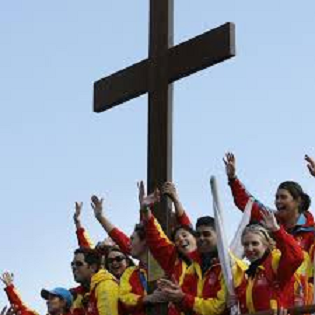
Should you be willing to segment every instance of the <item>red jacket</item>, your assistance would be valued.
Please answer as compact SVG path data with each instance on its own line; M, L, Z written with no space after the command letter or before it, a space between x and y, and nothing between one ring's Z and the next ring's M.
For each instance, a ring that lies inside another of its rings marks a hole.
M36 315L40 314L26 306L24 303L20 295L17 291L13 284L11 285L6 287L5 290L6 293L9 301L12 306L17 310L15 311L21 315ZM66 314L63 315L73 315L71 311L71 314L70 312Z
M147 294L147 270L143 268L137 266L133 266L126 269L120 280L119 295L120 305L120 314L122 315L126 314L131 315L146 315L143 299Z
M73 288L72 288L69 290L73 296L72 313L74 315L85 315L85 306L83 301L85 296L88 292L84 287L80 285L80 286Z
M201 265L196 261L194 261L187 271L183 280L182 289L185 294L184 299L176 306L182 311L191 313L188 314L205 315L218 315L223 314L226 310L226 288L218 259L213 259L211 267L203 275L202 272Z
M299 291L301 287L304 292L305 304L308 304L312 299L312 288L311 290L312 285L309 284L309 278L312 278L313 274L313 270L310 252L315 239L314 218L312 214L308 211L301 214L296 225L293 229L287 229L287 232L291 234L304 251L304 262L296 272L295 277L295 282L294 287L295 291ZM251 219L261 221L262 219L261 210L267 208L250 194L238 178L236 178L229 182L234 200L236 206L243 212L250 197L254 199L251 215ZM283 225L286 230L284 222L283 223L279 217L279 223Z
M126 255L130 255L130 238L123 233L122 231L115 227L109 234L109 235L112 239L120 248L122 252ZM78 229L76 231L78 243L80 247L89 248L94 248L94 245L85 229L83 227Z
M146 235L147 243L151 252L153 256L157 261L170 279L174 280L180 284L182 283L184 274L188 266L187 262L181 258L174 243L170 241L153 215L151 215L150 219L146 223Z
M181 285L183 281L185 273L189 265L189 258L186 260L181 258L174 243L170 241L153 215L151 215L150 219L145 223L146 229L146 238L150 251L155 259L159 264L169 278ZM189 219L186 214L185 214L177 218L177 222L181 225L191 226L191 224ZM169 304L169 315L179 314L179 311L175 308L173 304Z
M237 267L234 273L235 288L235 292L238 298L241 313L253 313L266 310L292 307L294 306L294 273L303 262L304 257L303 252L293 237L286 232L282 226L279 230L273 233L277 246L266 258L258 268L254 277L248 277L245 271L242 267Z

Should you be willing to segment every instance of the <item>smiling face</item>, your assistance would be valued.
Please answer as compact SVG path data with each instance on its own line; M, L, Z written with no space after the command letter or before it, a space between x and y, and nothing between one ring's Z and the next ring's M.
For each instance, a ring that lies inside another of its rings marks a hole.
M212 227L204 225L201 225L196 228L196 236L198 249L200 253L209 253L215 251L217 247L217 234Z
M279 188L277 191L275 199L275 205L278 211L277 213L277 217L283 221L289 221L299 215L299 209L300 199L294 199L293 197L288 190Z
M109 272L113 274L117 279L119 279L128 266L127 260L125 255L119 251L113 250L108 254L107 259L107 263Z
M174 241L176 247L182 254L186 255L196 250L197 247L195 238L190 232L183 228L179 228L176 232L175 234Z
M268 248L268 245L266 241L263 236L259 233L247 231L243 236L242 239L242 244L244 248L244 253L246 258L251 262L261 258L265 253Z

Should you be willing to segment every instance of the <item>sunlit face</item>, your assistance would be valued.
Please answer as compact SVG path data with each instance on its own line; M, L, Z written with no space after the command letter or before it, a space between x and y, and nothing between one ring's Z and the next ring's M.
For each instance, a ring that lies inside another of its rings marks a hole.
M191 233L184 229L181 228L177 230L174 238L175 244L175 245L179 251L180 252L185 255L194 251L195 251L197 247L195 238Z
M128 266L127 260L125 255L122 253L118 251L112 251L108 254L107 259L108 269L110 273L112 273L118 280Z
M66 305L66 302L61 298L55 295L50 294L46 303L47 305L48 313L51 314L58 314L63 313L63 311Z
M147 251L147 247L146 240L141 240L137 232L133 232L133 233L130 238L131 244L131 253L132 257L140 259L139 258Z
M293 198L293 197L288 190L284 189L278 189L275 198L275 205L278 211L277 213L277 217L284 221L287 221L291 219L296 216L299 212L299 205L300 201Z
M247 232L242 238L242 244L244 248L244 253L246 258L251 262L252 262L262 257L268 248L267 242L261 238L263 238L263 236L262 235L255 233L251 232Z
M196 236L198 249L200 253L206 253L213 252L217 247L217 234L212 227L202 225L196 228Z
M71 264L73 275L76 282L83 284L87 282L90 282L91 278L94 273L94 270L86 263L84 258L84 254L80 253L74 255L74 258Z

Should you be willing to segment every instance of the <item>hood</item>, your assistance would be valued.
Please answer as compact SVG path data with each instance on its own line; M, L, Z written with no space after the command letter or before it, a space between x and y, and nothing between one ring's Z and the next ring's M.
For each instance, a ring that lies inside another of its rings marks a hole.
M117 281L114 276L107 271L108 270L102 269L95 274L94 274L91 280L91 290L93 290L97 284L98 284L103 281L108 281L108 280L117 282Z

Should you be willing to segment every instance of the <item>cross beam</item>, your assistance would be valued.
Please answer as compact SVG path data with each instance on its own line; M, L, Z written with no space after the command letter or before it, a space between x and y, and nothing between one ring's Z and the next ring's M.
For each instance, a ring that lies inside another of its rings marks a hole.
M170 48L167 52L168 72L168 83L172 83L182 78L226 60L235 56L235 27L233 23L227 23L219 27L208 31L194 38ZM149 92L149 71L150 59L145 59L131 66L99 80L94 83L94 112L102 112Z
M94 83L94 112L102 112L119 105L148 92L148 173L147 178L148 192L152 192L154 188L159 187L166 181L172 180L172 128L173 98L173 82L230 58L235 55L235 29L234 24L228 23L173 47L173 12L174 0L150 0L150 24L149 57L127 68L117 72ZM170 222L169 203L168 198L163 198L154 214L164 230L168 234ZM167 314L167 308L160 309L156 308L147 310L149 314ZM156 268L149 265L148 275L150 280L155 278L155 272Z

